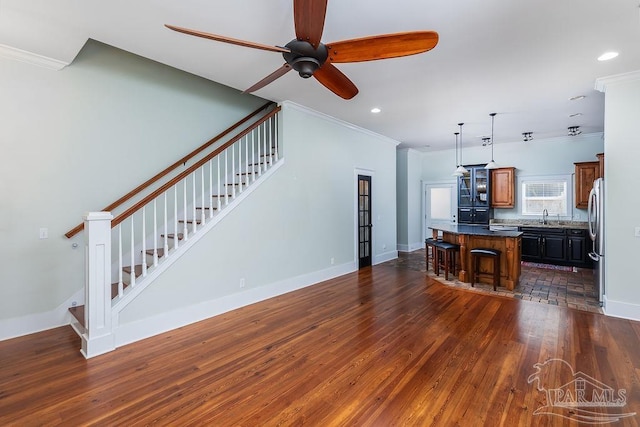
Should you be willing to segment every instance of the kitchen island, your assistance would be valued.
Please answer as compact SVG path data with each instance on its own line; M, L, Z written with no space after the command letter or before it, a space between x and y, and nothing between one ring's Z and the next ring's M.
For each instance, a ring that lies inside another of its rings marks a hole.
M500 285L512 291L519 282L521 267L521 238L522 232L516 231L491 231L487 225L464 225L442 224L430 226L435 240L438 236L438 232L442 232L442 239L447 242L460 244L460 268L458 277L460 281L470 283L472 278L470 250L476 248L488 248L500 250ZM480 259L480 271L487 273L492 271L492 266L489 259ZM491 283L491 277L481 275L479 281L483 283Z

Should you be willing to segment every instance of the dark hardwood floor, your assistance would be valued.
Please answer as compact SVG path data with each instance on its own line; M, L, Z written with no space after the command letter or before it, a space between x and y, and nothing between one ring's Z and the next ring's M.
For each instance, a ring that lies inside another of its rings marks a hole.
M586 425L607 416L608 425L635 426L640 423L640 323L572 309L446 287L419 272L381 264L121 348L87 361L79 353L80 341L69 326L0 342L0 426L61 425L155 425L268 426L274 425L353 426L475 426ZM575 379L586 393L581 401L596 402L590 407L566 408Z

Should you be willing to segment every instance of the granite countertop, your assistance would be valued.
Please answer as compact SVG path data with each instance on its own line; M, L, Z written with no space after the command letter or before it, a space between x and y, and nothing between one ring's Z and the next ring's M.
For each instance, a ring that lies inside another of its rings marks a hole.
M453 234L459 234L479 236L506 237L518 237L522 235L522 232L518 231L491 231L487 225L472 225L450 224L439 224L430 226L431 229Z
M491 219L491 225L500 225L526 227L547 228L585 229L588 229L588 223L581 221L571 221L548 219L547 224L542 224L540 220L526 219Z

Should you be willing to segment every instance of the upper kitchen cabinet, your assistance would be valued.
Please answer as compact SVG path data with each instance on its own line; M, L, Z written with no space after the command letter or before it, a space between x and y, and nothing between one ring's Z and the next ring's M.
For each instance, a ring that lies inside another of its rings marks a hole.
M491 218L490 199L490 192L491 186L489 170L484 169L484 165L473 165L469 166L465 165L469 173L458 178L458 206L459 208L458 223L469 223L488 224Z
M500 168L491 170L490 173L491 189L490 206L494 208L515 208L515 167L508 167L506 168Z
M574 163L575 167L575 200L577 208L587 209L589 193L593 186L593 182L600 176L600 162L596 161L591 162L582 162Z

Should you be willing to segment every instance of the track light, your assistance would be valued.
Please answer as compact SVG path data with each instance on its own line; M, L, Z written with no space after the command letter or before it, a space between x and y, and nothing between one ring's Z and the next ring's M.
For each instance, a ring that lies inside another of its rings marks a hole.
M576 136L582 133L579 126L572 126L568 127L568 136Z
M522 133L523 137L523 141L526 142L533 140L532 132L524 132Z
M490 137L483 137L482 140L483 141L482 146L487 146L492 144L491 139Z

